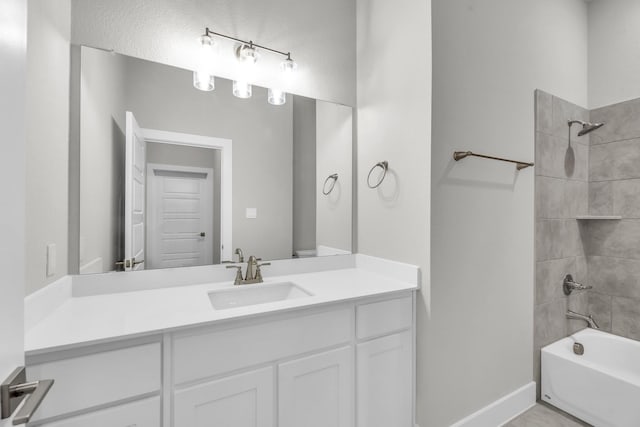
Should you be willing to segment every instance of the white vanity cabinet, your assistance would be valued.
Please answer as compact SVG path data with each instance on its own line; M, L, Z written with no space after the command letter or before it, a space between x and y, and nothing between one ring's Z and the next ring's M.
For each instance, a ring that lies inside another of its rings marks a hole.
M227 320L206 325L170 330L156 336L79 348L50 354L41 354L29 358L28 373L35 378L54 378L56 382L32 425L51 427L209 427L413 427L414 411L414 297L414 291L402 291L385 297L365 298Z

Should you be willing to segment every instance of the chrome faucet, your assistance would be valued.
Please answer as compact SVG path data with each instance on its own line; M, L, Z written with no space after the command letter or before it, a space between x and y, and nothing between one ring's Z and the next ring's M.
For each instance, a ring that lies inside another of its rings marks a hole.
M596 322L592 315L585 315L574 312L570 310L568 310L566 314L566 318L568 319L583 320L587 322L589 328L595 329L599 329L599 327Z
M563 291L565 295L570 295L574 291L580 291L585 290L592 289L592 286L588 286L575 282L571 274L567 274L564 279L563 284Z
M249 284L262 283L263 279L260 267L265 266L272 265L268 262L259 264L258 262L260 259L252 255L247 262L246 270L244 279L242 276L242 266L235 265L225 267L228 269L233 268L237 268L236 275L234 282L234 285L244 285Z

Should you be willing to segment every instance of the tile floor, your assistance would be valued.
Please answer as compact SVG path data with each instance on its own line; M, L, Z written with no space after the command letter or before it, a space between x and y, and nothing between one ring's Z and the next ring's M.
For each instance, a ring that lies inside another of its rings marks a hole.
M586 427L591 426L570 416L552 408L547 405L538 403L532 408L518 417L506 424L504 427Z

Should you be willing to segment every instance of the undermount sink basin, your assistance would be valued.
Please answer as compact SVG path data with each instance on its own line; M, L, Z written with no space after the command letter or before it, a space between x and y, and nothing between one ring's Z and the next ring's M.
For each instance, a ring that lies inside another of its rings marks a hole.
M208 294L212 305L215 310L221 310L233 308L294 299L311 296L312 294L302 288L291 282L282 282L280 283L258 284L244 285L238 286L231 289L226 289L213 291Z

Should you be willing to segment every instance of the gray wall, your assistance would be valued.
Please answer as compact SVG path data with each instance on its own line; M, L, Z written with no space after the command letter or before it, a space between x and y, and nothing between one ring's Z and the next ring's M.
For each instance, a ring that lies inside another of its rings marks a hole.
M293 251L297 250L316 249L316 100L304 97L292 96L293 106Z
M109 107L103 112L97 96L94 105L83 101L82 116L83 128L102 126L112 122L113 111L119 116L126 110L132 111L141 127L146 128L232 139L233 143L233 246L242 248L246 254L253 254L266 259L290 258L292 246L292 103L277 107L267 104L266 89L254 87L252 98L246 101L232 96L230 80L217 79L216 91L208 93L195 90L191 85L192 72L129 57L124 58L97 50L83 49L83 76L96 76L100 81L109 79L105 74L109 67L102 64L98 70L85 57L115 62L124 60L125 64L119 75L110 78L115 81L122 78L122 86L110 89L110 93L125 92L124 104L114 110ZM111 164L106 170L84 167L84 152L94 156L93 149L85 149L84 143L98 144L99 138L85 138L86 130L82 136L82 187L85 180L96 179L93 172L99 171L101 181L116 181ZM102 197L99 192L89 194L82 189L81 204L84 210L85 200L101 198L91 205L113 203L113 199ZM245 210L248 206L258 208L258 219L245 219ZM90 90L107 91L103 84L98 84ZM100 151L114 145L100 143ZM86 228L81 226L81 235L87 236ZM113 222L117 218L111 217L100 221ZM95 241L104 242L108 235ZM89 247L88 238L84 238L85 246ZM106 129L99 133L105 136ZM81 221L86 220L81 212ZM106 270L112 269L105 263Z
M589 209L591 215L619 215L623 219L618 221L589 221L585 226L585 246L590 284L595 288L589 292L589 309L604 330L640 341L640 168L640 120L640 98L630 101L596 109L591 111L591 121L605 122L605 126L591 133L591 141L589 163Z
M589 32L588 71L589 77L589 108L595 108L632 99L640 96L640 56L638 52L638 41L640 37L640 3L636 0L608 0L604 1L589 1L588 6Z
M564 277L570 273L578 283L588 283L587 266L581 232L582 221L575 220L577 216L585 216L588 212L588 198L589 134L578 138L577 131L582 128L577 125L572 126L571 144L569 144L567 121L571 119L589 121L589 110L539 90L536 93L536 164L535 168L536 180L536 252L534 331L534 377L538 386L538 398L540 385L540 348L585 327L585 322L566 319L565 314L568 309L581 313L587 313L588 293L576 292L567 297L563 294L562 285Z
M81 52L80 139L80 189L79 202L80 221L79 242L70 242L70 245L79 245L80 269L97 259L101 258L104 271L109 271L115 268L114 263L123 257L124 168L126 92L125 87L126 63L123 57L96 50L83 48Z
M26 106L28 119L26 153L27 159L26 208L26 251L29 261L26 271L26 292L31 293L67 274L68 233L67 228L67 198L69 135L69 76L70 0L39 0L28 2L28 51L26 77L28 81ZM57 261L54 275L47 277L47 244L56 244Z
M352 248L352 143L352 108L346 106L320 101L316 101L316 154L317 164L314 194L316 195L317 222L316 235L316 245L350 252ZM338 173L338 179L333 189L329 195L323 195L323 185L327 177L333 173Z
M420 425L432 427L448 426L532 381L534 285L534 167L517 172L513 165L481 159L468 158L460 162L453 161L452 155L455 150L468 150L526 161L534 161L534 90L541 87L584 106L587 94L587 6L583 0L433 0L433 117L431 180L432 275L430 287L423 285L422 296L427 307L418 312L418 380ZM412 229L413 236L398 236L407 247L401 251L421 252L422 221L413 219L391 228ZM418 131L422 142L429 140L422 133L424 117L403 117L398 120L408 131ZM412 168L421 172L426 160L416 142L405 151L412 154ZM402 182L428 182L428 177L414 176L401 169L398 174ZM416 109L410 101L415 88L410 86L404 90L405 103L403 114ZM406 136L400 132L385 141L400 151ZM422 80L397 74L390 85L397 90L401 79L420 85ZM361 209L361 217L372 214L370 209ZM422 197L421 186L410 196ZM412 14L421 13L412 5Z
M190 167L209 168L213 169L213 216L212 220L213 224L213 235L211 241L213 248L213 263L220 263L220 249L221 194L220 190L221 182L221 158L219 150L159 143L147 143L147 163Z

